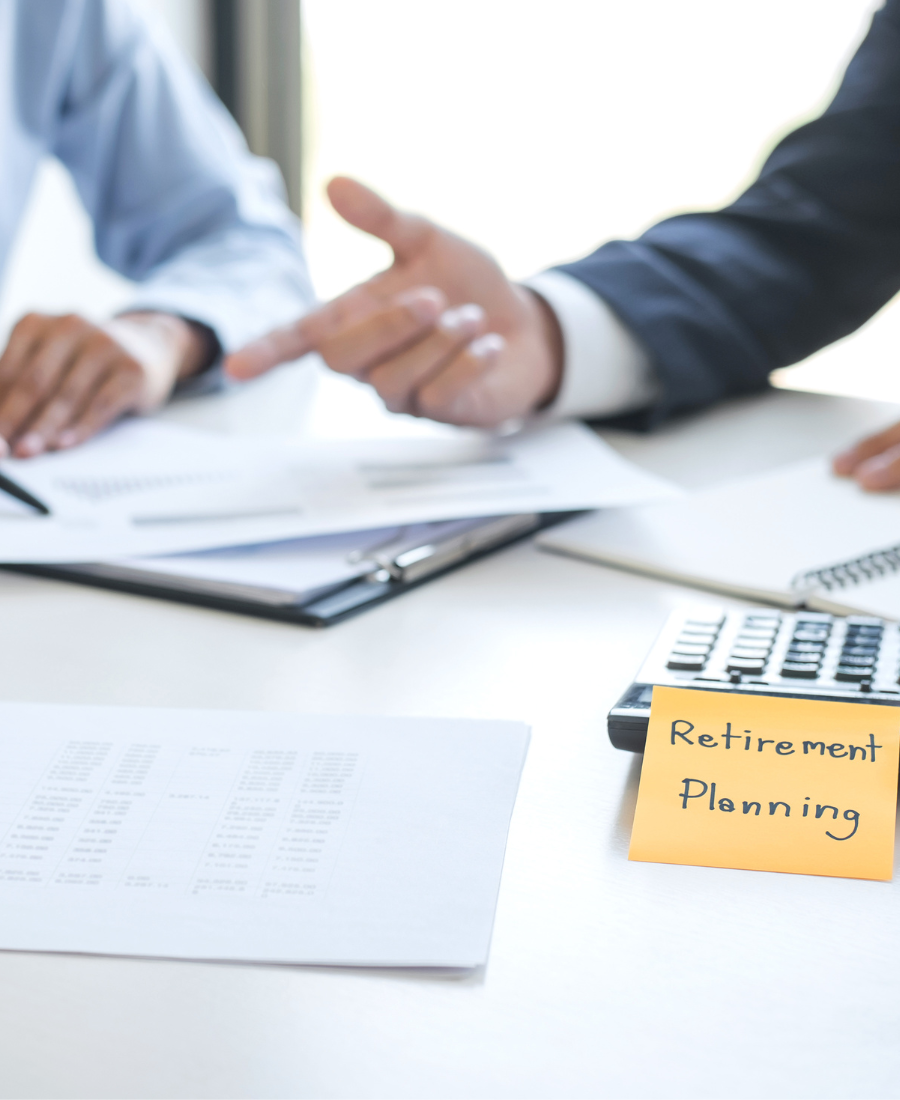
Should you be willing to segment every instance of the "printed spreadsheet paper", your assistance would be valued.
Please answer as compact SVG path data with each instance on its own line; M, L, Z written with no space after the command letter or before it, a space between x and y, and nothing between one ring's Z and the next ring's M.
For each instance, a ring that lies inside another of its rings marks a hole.
M53 706L0 703L0 949L299 963L470 968L486 962L509 822L528 742L528 728L514 722L309 716L285 714Z
M785 698L656 686L654 692L629 856L635 860L887 880L892 876L897 796L900 707Z

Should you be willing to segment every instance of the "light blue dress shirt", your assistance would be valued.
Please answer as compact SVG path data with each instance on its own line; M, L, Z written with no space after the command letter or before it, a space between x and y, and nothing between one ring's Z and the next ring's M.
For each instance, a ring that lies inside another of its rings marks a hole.
M302 251L300 224L285 205L280 174L271 162L251 156L235 123L196 71L161 34L123 0L0 0L0 269L2 273L41 157L54 155L68 168L93 223L97 255L109 266L139 284L132 308L168 311L207 324L226 352L307 310L314 299Z

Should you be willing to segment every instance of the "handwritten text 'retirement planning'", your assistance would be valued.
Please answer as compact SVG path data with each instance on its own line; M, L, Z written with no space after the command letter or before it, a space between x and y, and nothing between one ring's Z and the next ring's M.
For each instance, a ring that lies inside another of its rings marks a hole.
M891 878L900 742L900 707L655 687L629 857L639 860L883 879Z

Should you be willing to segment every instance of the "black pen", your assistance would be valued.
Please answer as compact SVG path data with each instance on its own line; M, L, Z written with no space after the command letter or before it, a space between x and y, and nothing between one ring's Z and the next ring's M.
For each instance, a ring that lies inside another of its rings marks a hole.
M28 505L36 510L39 514L47 516L51 514L50 509L41 501L35 497L24 488L8 477L0 473L0 490Z

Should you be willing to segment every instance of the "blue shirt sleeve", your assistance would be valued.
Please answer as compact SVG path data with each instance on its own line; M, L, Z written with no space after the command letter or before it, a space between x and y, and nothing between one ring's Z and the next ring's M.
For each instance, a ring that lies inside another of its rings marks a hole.
M284 203L282 182L275 164L249 154L239 129L198 73L160 30L144 20L125 0L70 0L58 28L52 66L62 77L50 113L48 149L67 166L94 225L96 252L106 264L139 284L132 307L173 312L210 326L225 351L233 350L260 334L307 311L314 299L302 249L301 225ZM30 33L39 37L42 3L21 5L33 22Z
M650 422L733 395L765 387L771 370L794 363L855 330L900 290L900 0L887 0L848 69L835 99L821 117L789 134L771 153L756 181L733 204L718 212L681 215L659 223L635 241L611 241L585 259L560 267L602 296L647 351L661 384L660 398L650 413Z

